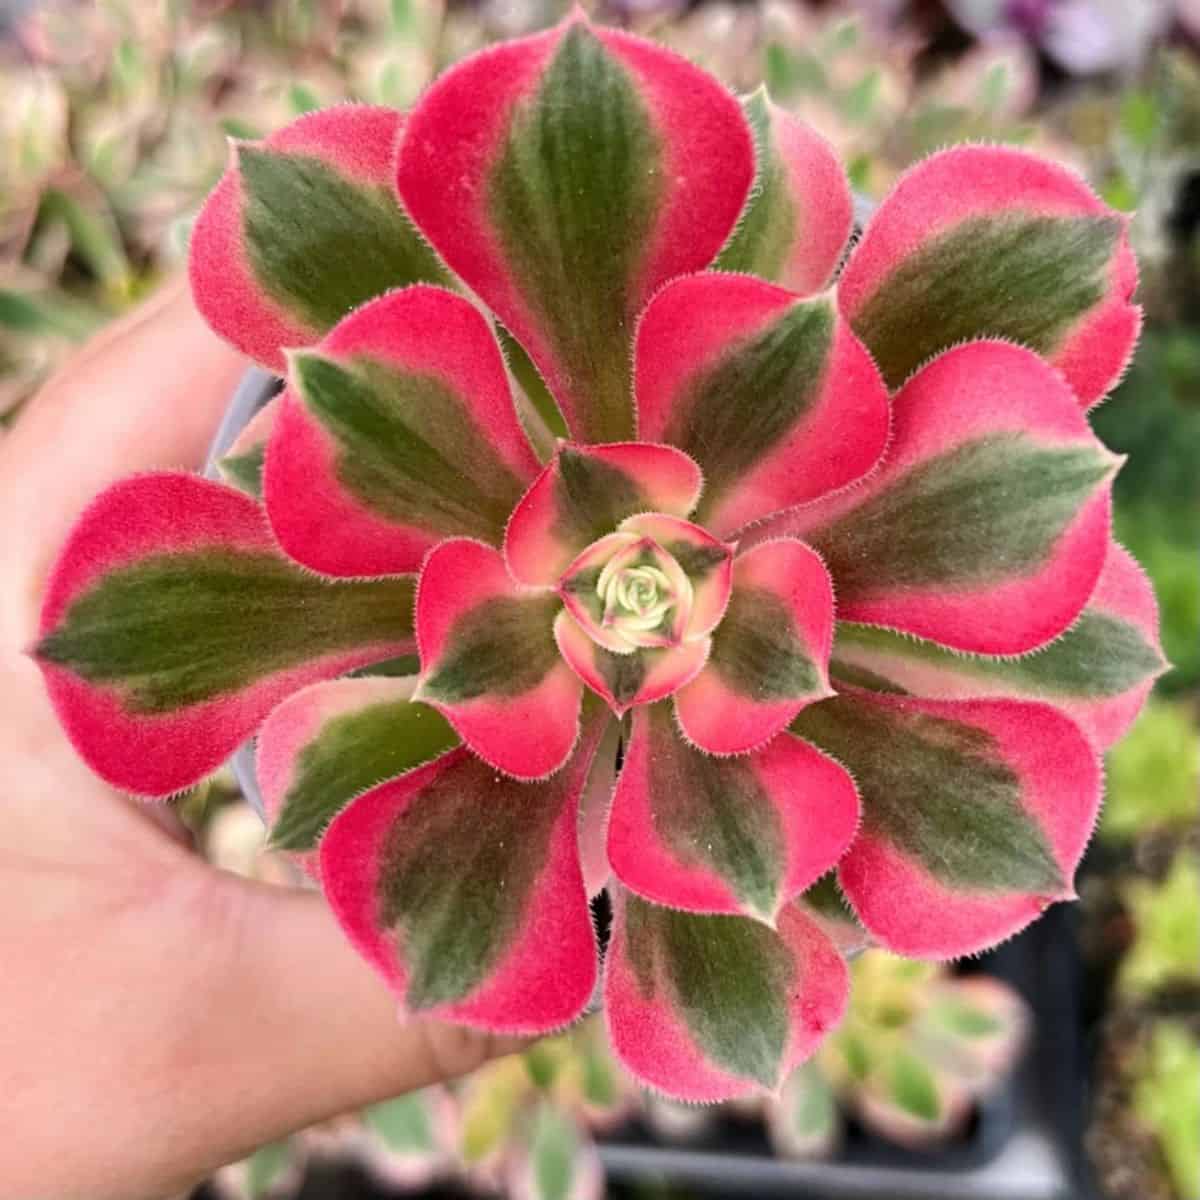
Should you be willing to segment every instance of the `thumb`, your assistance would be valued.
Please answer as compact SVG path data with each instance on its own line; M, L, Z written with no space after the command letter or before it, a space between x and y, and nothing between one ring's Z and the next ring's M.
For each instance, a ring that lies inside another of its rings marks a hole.
M226 911L224 943L228 948L213 1005L222 1013L221 1090L243 1099L227 1116L235 1124L227 1139L233 1149L258 1145L329 1117L468 1072L490 1059L521 1049L530 1039L490 1034L434 1020L400 1017L397 999L347 942L323 898L318 893L270 886L220 874L218 886L227 893L217 904Z

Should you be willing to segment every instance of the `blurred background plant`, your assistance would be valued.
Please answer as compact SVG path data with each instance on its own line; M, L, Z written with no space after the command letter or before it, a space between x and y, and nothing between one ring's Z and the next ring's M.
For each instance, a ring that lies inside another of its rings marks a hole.
M1200 1192L1200 731L1200 59L1200 0L585 0L592 15L666 41L744 92L765 82L773 99L818 127L839 149L866 207L912 163L943 144L976 139L1024 144L1076 167L1117 208L1128 212L1141 266L1147 333L1126 380L1094 417L1100 436L1130 459L1116 481L1116 530L1153 578L1162 610L1164 647L1173 665L1132 733L1108 759L1109 798L1084 876L1081 931L1096 1052L1090 1149L1104 1193L1120 1200L1193 1200ZM63 355L181 266L192 216L226 163L228 137L255 138L312 108L351 97L405 108L441 68L483 45L547 26L567 9L569 0L0 0L0 433ZM285 1196L326 1163L352 1158L382 1186L413 1191L435 1182L524 1196L586 1197L600 1194L595 1142L619 1124L671 1142L706 1136L731 1122L769 1131L778 1154L836 1154L840 1132L852 1126L905 1146L961 1137L965 1119L1010 1070L1027 1021L1018 998L980 975L955 975L869 951L855 961L855 1002L846 1026L770 1105L738 1105L730 1112L677 1108L635 1093L613 1068L595 1022L452 1088L431 1089L303 1134L223 1171L212 1185L228 1196ZM262 851L262 827L224 774L186 796L178 811L214 862L274 883L297 881L289 864Z
M767 1104L772 1143L778 1153L792 1157L825 1157L841 1142L844 1111L888 1143L914 1149L928 1148L959 1135L977 1104L987 1099L1009 1076L1024 1045L1029 1016L1021 997L1003 982L983 974L952 976L944 964L910 961L879 950L868 950L854 961L850 1008L845 1021L813 1059L793 1073L777 1099Z

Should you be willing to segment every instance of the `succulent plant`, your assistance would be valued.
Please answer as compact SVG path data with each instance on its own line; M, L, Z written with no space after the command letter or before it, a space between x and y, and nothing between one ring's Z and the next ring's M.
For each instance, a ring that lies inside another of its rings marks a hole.
M211 1185L221 1200L288 1200L298 1192L303 1181L306 1161L300 1140L293 1138L263 1146L244 1159L220 1168L211 1179Z
M601 1022L591 1019L577 1026L570 1034L539 1043L520 1057L492 1064L475 1073L459 1090L461 1133L457 1151L459 1169L465 1178L514 1198L580 1200L603 1195L603 1175L593 1137L610 1130L635 1108L638 1093L610 1056Z
M1194 1134L1200 1119L1200 1028L1195 1007L1168 1016L1156 1015L1145 1006L1127 1007L1111 1011L1101 1028L1098 1049L1098 1072L1087 1146L1104 1193L1114 1200L1183 1200L1196 1194L1200 1181L1200 1143Z
M1108 795L1099 829L1103 839L1118 843L1158 829L1171 831L1176 835L1197 821L1196 801L1200 791L1200 734L1187 704L1152 699L1124 741L1108 757Z
M1097 749L1121 736L1162 664L1150 586L1110 535L1109 490L1118 462L1092 434L1085 414L1123 372L1140 327L1125 222L1061 166L1009 148L969 146L925 159L886 198L836 278L851 227L851 192L829 145L758 92L741 105L711 77L659 46L573 17L548 32L492 48L445 72L409 113L354 104L307 114L260 143L243 143L195 224L189 264L196 301L213 328L288 382L256 425L262 494L239 446L244 490L169 471L118 482L83 513L49 578L36 654L63 726L91 767L117 787L163 797L197 782L255 732L273 845L303 857L351 941L395 991L405 1009L496 1030L540 1034L578 1018L599 980L589 897L607 884L616 912L603 985L607 1024L617 1056L641 1082L675 1096L711 1101L776 1087L840 1021L848 991L842 954L799 895L831 869L870 935L896 953L942 959L994 945L1066 897L1100 802ZM514 398L501 344L529 389ZM409 675L361 675L384 660Z
M888 1142L920 1148L958 1134L974 1106L1008 1077L1025 1042L1030 1019L1022 999L1002 981L985 975L950 976L944 966L902 959L881 951L868 951L853 962L851 1004L845 1021L813 1059L799 1068L785 1084L778 1099L768 1102L769 1129L778 1154L796 1157L823 1156L831 1151L840 1136L840 1109L852 1112L867 1128Z
M436 1180L451 1176L456 1169L460 1118L459 1107L452 1092L444 1086L433 1086L373 1106L363 1111L357 1124L346 1122L335 1133L331 1143L324 1148L325 1154L356 1160L383 1186L398 1192L420 1192Z
M1117 980L1118 991L1126 998L1146 998L1161 990L1173 987L1188 987L1200 994L1200 960L1197 956L1197 947L1200 943L1200 854L1182 848L1175 856L1166 876L1159 884L1147 879L1131 879L1122 888L1124 902L1130 914L1134 930L1133 942L1120 964Z
M1133 1112L1137 1120L1154 1135L1180 1200L1200 1193L1200 1143L1195 1136L1200 1120L1200 1040L1184 1023L1165 1020L1155 1024L1137 1069L1133 1092Z

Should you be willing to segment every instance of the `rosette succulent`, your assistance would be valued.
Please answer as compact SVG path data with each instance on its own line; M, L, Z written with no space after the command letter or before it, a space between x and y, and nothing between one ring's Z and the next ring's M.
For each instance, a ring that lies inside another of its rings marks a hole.
M639 1080L675 1096L707 1101L776 1086L840 1020L848 992L843 957L801 894L831 869L873 939L901 954L941 959L974 952L1014 933L1071 888L1101 797L1098 748L1120 736L1161 668L1154 602L1142 572L1110 538L1109 487L1118 462L1091 433L1085 414L1124 370L1140 324L1125 222L1061 167L1010 149L965 146L923 161L886 198L840 271L853 216L845 175L825 143L758 93L743 102L672 52L574 16L548 32L488 49L442 75L408 114L354 105L309 114L261 143L241 145L194 227L190 271L197 304L216 330L287 381L284 392L246 430L228 467L243 489L176 472L142 475L112 486L83 513L49 578L36 653L65 729L96 772L129 792L163 797L197 782L252 734L275 846L303 855L349 938L395 991L405 1011L532 1034L572 1022L591 1001L600 969L588 898L607 885L615 909L602 1000L615 1052Z
M962 1132L977 1102L986 1099L1010 1074L1025 1043L1030 1017L1021 996L1000 979L981 974L952 977L944 965L903 959L878 950L869 950L852 963L852 998L845 1021L814 1058L793 1072L778 1096L767 1101L766 1114L772 1142L782 1156L808 1157L830 1154L843 1134L838 1103L868 1129L889 1143L918 1149L931 1147Z

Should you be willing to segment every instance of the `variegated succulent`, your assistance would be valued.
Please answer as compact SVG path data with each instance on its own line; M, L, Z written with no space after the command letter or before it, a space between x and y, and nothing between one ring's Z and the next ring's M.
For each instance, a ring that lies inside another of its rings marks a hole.
M262 143L244 144L195 225L190 268L197 304L215 329L288 382L240 441L233 466L244 490L175 472L129 478L98 497L73 530L48 583L37 654L62 723L91 767L121 789L164 797L199 780L253 733L275 845L303 856L348 936L412 1011L504 1031L541 1032L572 1022L591 1000L600 968L588 897L608 885L615 913L603 987L615 1051L638 1079L668 1094L709 1101L776 1086L841 1019L848 986L842 955L800 895L831 869L872 937L895 952L938 959L973 952L1015 933L1071 887L1101 799L1097 748L1121 735L1161 668L1153 597L1139 568L1110 538L1109 488L1118 462L1091 433L1085 414L1125 369L1140 326L1125 222L1063 168L1012 149L972 146L930 157L901 179L839 271L853 220L849 187L827 144L757 93L743 103L672 52L574 16L550 31L483 51L437 79L409 114L354 105L308 114Z
M952 977L944 965L908 960L870 949L852 963L852 999L845 1021L814 1058L796 1070L778 1095L767 1101L768 1129L777 1152L784 1156L809 1157L828 1155L842 1136L839 1105L886 1142L914 1148L927 1148L960 1134L976 1103L986 1099L1008 1078L1025 1044L1030 1016L1020 996L1002 980L983 974Z

